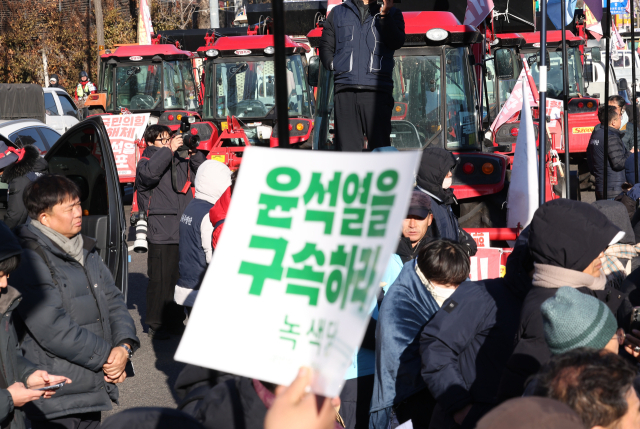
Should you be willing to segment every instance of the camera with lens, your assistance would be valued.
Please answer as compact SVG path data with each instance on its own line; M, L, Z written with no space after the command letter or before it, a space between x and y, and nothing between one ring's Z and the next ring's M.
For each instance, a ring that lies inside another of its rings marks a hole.
M197 129L195 128L191 129L191 124L197 121L195 116L183 116L181 119L180 131L183 141L183 146L178 149L179 152L183 151L187 152L196 150L200 143L200 138L197 134Z
M145 211L140 211L136 217L135 222L136 234L136 238L134 244L134 252L139 253L145 253L148 251L147 234L147 219ZM131 222L134 223L134 217L132 212Z

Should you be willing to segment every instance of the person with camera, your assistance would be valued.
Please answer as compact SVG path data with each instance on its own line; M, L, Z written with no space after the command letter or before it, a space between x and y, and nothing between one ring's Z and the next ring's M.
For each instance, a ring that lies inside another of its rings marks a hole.
M335 133L337 150L362 152L364 141L363 132L367 137L369 150L390 145L391 118L394 101L392 93L393 85L394 51L401 48L405 41L405 24L401 11L393 7L393 0L347 0L334 7L324 23L319 55L322 63L325 68L334 72L335 96Z
M152 144L157 148L148 147L137 167L136 182L138 193L148 197L146 207L148 227L147 238L149 244L148 251L148 277L146 322L149 327L148 335L155 340L168 339L171 333L179 334L183 331L185 314L182 306L174 303L174 292L179 276L179 230L180 220L187 206L194 197L191 188L199 166L205 161L204 155L193 148L189 148L184 144L182 134L178 133L169 138L168 129L156 134Z

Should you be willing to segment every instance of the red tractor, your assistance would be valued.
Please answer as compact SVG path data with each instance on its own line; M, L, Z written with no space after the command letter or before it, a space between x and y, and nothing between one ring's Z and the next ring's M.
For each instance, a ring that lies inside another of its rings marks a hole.
M395 104L392 116L391 142L399 150L421 150L426 147L441 147L454 153L461 159L453 177L453 188L459 204L456 208L461 227L483 229L473 231L489 233L495 246L506 247L504 240L515 239L516 231L503 229L506 224L506 198L505 175L509 165L509 156L483 152L481 127L473 59L470 48L481 40L481 33L474 27L463 25L451 12L417 12L403 12L405 22L406 40L404 47L395 52L394 85L393 93ZM309 61L309 79L311 85L317 87L317 103L314 129L312 135L313 150L334 150L334 130L333 79L332 72L321 66L317 56ZM317 47L322 33L322 26L307 34L312 47ZM489 213L484 214L479 210L479 206L492 208Z

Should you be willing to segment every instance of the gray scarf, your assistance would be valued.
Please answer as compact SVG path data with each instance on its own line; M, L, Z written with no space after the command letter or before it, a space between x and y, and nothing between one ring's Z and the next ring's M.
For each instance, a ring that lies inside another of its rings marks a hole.
M44 225L37 220L31 219L31 225L32 225L61 248L67 254L84 266L83 244L83 239L80 233L70 239L50 228Z
M594 277L588 274L582 272L545 264L534 263L534 273L532 283L533 286L548 288L559 288L563 286L568 286L574 288L586 287L591 290L604 290L607 280L605 274L601 271L600 277Z

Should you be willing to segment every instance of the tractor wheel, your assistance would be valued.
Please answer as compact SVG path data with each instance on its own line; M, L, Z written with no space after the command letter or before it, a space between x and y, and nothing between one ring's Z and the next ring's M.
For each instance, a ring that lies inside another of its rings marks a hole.
M105 110L101 107L97 107L93 108L89 108L88 113L88 115L92 115L105 113Z

